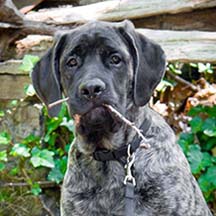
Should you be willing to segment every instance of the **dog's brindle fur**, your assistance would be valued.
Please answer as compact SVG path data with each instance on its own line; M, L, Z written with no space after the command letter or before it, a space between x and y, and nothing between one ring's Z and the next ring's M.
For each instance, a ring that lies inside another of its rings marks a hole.
M97 216L101 215L114 216L124 215L124 195L125 187L123 182L125 175L124 167L118 161L100 162L93 159L92 154L96 149L115 149L131 142L136 133L129 127L119 122L102 104L110 104L139 127L144 120L151 124L145 136L152 148L146 149L138 149L135 153L134 175L136 179L135 198L136 207L134 215L147 216L206 216L211 214L205 202L202 194L191 172L185 157L176 142L174 133L161 117L148 107L147 103L154 89L161 79L165 69L165 58L161 47L137 32L131 22L127 21L116 23L97 22L95 21L74 29L59 36L55 44L36 66L32 74L34 86L38 95L46 105L61 98L63 93L69 99L68 106L71 116L80 116L80 121L76 126L76 138L71 146L67 170L62 187L61 206L61 216L68 216ZM60 104L48 110L51 117L57 115L60 109Z

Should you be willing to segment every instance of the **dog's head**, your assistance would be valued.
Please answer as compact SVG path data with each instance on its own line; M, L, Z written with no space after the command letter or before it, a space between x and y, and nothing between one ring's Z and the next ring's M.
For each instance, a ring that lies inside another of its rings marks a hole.
M160 46L151 41L141 34L135 31L133 24L129 21L117 23L111 23L95 21L84 25L59 36L54 45L40 61L36 66L32 74L33 84L36 91L43 102L47 105L62 98L62 94L69 98L68 105L70 113L72 117L76 115L81 116L77 132L88 137L94 141L95 135L101 137L107 134L115 132L118 124L113 117L102 104L110 104L123 114L126 112L126 108L127 100L132 100L135 106L144 106L149 100L154 89L161 79L164 73L165 67L165 56ZM49 116L56 116L60 110L61 104L49 109ZM91 135L94 131L94 136Z

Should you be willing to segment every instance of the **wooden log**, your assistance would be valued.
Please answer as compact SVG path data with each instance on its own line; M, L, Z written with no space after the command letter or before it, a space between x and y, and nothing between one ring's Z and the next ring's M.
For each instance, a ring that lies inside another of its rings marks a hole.
M210 31L216 31L216 23L215 19L216 11L216 7L212 8L209 8L187 12L175 14L169 14L163 15L165 14L155 16L132 20L134 24L137 28L146 28L155 29L176 30L189 30Z
M205 62L216 63L216 32L194 31L177 31L159 30L141 29L137 29L137 31L160 44L165 51L167 57L167 61L171 62L175 61L188 62ZM18 43L18 44L22 44L23 48L22 52L42 56L52 44L52 36L29 36ZM29 43L27 47L25 52L25 43ZM30 41L34 40L32 47ZM22 57L21 53L18 57ZM1 68L0 71L1 74Z
M167 61L171 62L178 61L187 63L192 62L207 62L216 63L216 32L189 31L178 31L156 30L142 29L138 29L138 31L153 40L157 42L161 45L165 52L167 57Z
M18 11L16 7L11 0L0 0L0 22L5 22L17 24L22 24L23 20L23 18L22 14Z
M175 14L183 12L191 11L197 9L211 8L216 6L216 0L165 0L167 1L159 0L152 0L148 1L144 0L123 0L119 1L113 0L93 4L85 6L75 7L68 7L58 8L50 10L42 10L38 12L32 12L26 15L25 18L31 20L43 22L51 24L62 25L66 25L78 23L84 23L91 20L96 20L116 21L126 19L136 19L146 17L154 16L164 14Z
M216 63L216 33L212 32L191 31L187 32L183 31L175 31L157 30L141 29L137 29L137 31L160 44L164 50L166 54L168 62L172 62L176 61L188 63L193 62L204 62ZM12 61L8 61L0 64L0 80L1 86L0 95L0 99L16 99L21 98L25 95L23 90L25 85L31 83L28 73L24 72L18 70L19 65L21 64L21 60ZM39 41L44 44L42 49L34 49L34 46L38 47L36 42L32 47L28 46L28 50L34 51L34 54L41 56L47 51L47 47L51 46L52 42L52 37L38 37Z

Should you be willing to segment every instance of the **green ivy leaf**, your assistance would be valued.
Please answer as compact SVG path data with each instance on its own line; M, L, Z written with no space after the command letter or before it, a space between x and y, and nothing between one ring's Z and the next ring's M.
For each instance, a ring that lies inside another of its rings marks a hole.
M196 116L203 112L205 112L205 107L201 105L197 105L199 106L193 107L191 108L188 113L189 116Z
M52 133L48 136L45 137L44 141L48 143L50 147L51 146L55 146L56 140L59 136L59 134L55 132Z
M203 169L208 167L212 166L213 162L213 157L207 152L205 152L202 154L203 156L202 160L201 165Z
M24 87L24 91L27 96L34 96L36 93L34 88L32 84L30 84Z
M208 168L207 172L201 175L199 179L198 178L198 182L200 186L200 187L204 194L207 201L210 201L212 198L211 194L215 191L216 187L216 166L211 166L213 167Z
M0 161L5 161L6 163L7 159L7 154L6 150L2 150L4 151L0 151Z
M203 126L202 127L203 133L208 136L211 137L216 137L216 118L207 118L204 122Z
M55 130L59 127L62 121L62 119L60 118L55 117L51 119L47 122L47 124L46 125L48 130L47 131L46 135L47 137Z
M201 162L202 164L203 155L202 153L199 145L194 145L196 144L189 146L189 150L187 154L189 163L190 163L191 170L193 174L198 174L202 170L202 166Z
M9 175L16 176L19 172L19 168L17 167L15 167L11 169L9 173L11 174Z
M0 117L4 117L5 116L5 112L1 110L0 111Z
M209 168L208 169L206 173L206 177L207 177L209 182L214 186L214 189L216 189L216 166L213 166Z
M18 143L14 145L10 153L10 155L17 156L29 157L30 155L30 148L29 148L24 144L22 144Z
M40 141L40 137L36 136L32 134L29 135L22 140L22 143L28 145L26 144L33 143L38 143Z
M207 64L202 63L198 63L198 72L203 73L207 73L212 74L213 72L213 70L210 63L205 63Z
M33 183L33 185L31 187L31 191L33 195L38 196L42 191L39 184L37 183Z
M208 115L210 117L216 117L216 106L211 106L213 107L208 106L206 108L205 106L205 111Z
M31 152L32 156L30 160L33 166L36 167L43 166L51 168L54 168L55 165L53 157L54 154L55 153L46 149L40 150L39 148L35 147L34 147Z
M170 70L176 74L179 74L177 75L182 74L182 71L178 69L177 65L178 67L178 65L173 64L169 64L168 66Z
M187 153L189 149L189 145L193 143L194 141L194 135L191 133L181 133L179 138L178 143L181 147L184 153L187 154Z
M53 168L49 173L48 176L48 180L56 182L58 185L63 179L64 175L58 167Z
M165 91L167 87L169 87L173 88L174 86L172 83L166 80L161 80L161 82L157 85L156 90L160 92L164 92Z
M71 145L72 144L67 144L64 149L64 151L68 153L70 149Z
M202 174L199 178L198 181L200 188L202 191L205 197L206 201L210 201L211 199L212 192L214 191L214 187L208 180L208 175L207 177L206 173Z
M55 160L55 167L49 172L48 179L49 180L56 182L58 185L63 179L64 175L66 171L67 165L67 158L65 155L63 158Z
M0 133L0 145L6 145L10 143L11 142L11 138L9 134L5 132L1 132L3 133Z
M0 163L0 172L4 170L5 168L5 164L1 162Z
M22 64L20 65L19 70L27 72L29 72L33 70L35 64L39 61L39 57L37 56L29 55L25 55L22 61Z
M63 119L60 125L60 126L64 126L71 132L75 131L74 130L74 123L72 119L68 120L67 119L66 117L63 117Z
M208 136L208 141L207 139L206 143L203 144L203 149L207 151L209 151L215 147L216 145L216 137L209 138Z
M197 116L193 118L189 123L191 127L192 132L195 133L196 133L202 130L203 120L198 116Z
M58 115L58 118L62 118L61 119L66 116L68 116L68 111L66 103L64 103L61 105L61 109Z

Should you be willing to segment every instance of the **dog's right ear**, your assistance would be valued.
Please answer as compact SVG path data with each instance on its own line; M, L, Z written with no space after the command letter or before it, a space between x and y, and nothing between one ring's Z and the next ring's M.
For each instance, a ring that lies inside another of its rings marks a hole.
M49 104L58 100L62 98L62 95L60 83L59 63L59 59L61 54L62 47L64 46L64 43L66 35L61 35L63 36L58 36L58 38L54 44L52 48L49 49L49 50L41 59L36 65L33 70L32 74L32 78L33 86L36 92L39 97L45 104L48 107ZM61 108L61 105L57 105L47 110L50 117L54 117L57 116Z
M128 44L129 49L133 60L133 67L134 73L133 86L134 92L133 96L134 102L136 106L143 106L148 103L153 92L157 85L163 77L165 71L166 65L166 61L164 52L160 46L143 35L136 31L134 25L129 21L127 20L118 24L118 28L121 34Z

